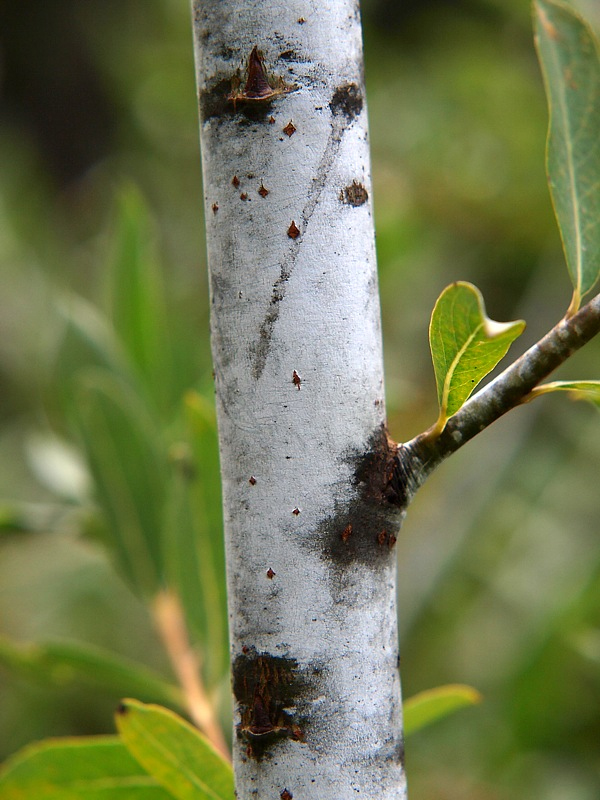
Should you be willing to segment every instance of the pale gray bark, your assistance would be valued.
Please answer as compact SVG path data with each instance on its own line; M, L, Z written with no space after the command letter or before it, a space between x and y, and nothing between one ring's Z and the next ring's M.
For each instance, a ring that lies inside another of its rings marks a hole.
M405 798L397 636L394 545L403 505L402 485L393 469L395 448L386 437L380 326L359 11L355 0L268 2L261 0L194 0L193 10L212 311L211 324L223 482L235 720L234 763L238 798L323 800L359 797L383 800ZM255 46L262 54L274 95L263 101L243 99L248 61Z

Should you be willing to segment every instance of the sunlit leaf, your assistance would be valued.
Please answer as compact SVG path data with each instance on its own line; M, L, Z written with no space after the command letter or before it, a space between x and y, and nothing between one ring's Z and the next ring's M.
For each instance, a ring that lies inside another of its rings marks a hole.
M571 398L577 400L585 400L595 405L600 411L600 381L595 381L558 381L540 385L531 391L530 396L532 398L545 394L559 391L568 392Z
M50 432L37 432L29 434L25 442L25 450L29 467L40 483L60 498L72 502L84 502L89 498L90 486L90 476L79 452L68 443Z
M68 738L44 741L27 747L8 760L0 770L0 797L4 800L172 800L172 796L151 777L130 754L118 737L89 737L80 739Z
M458 684L450 684L421 692L405 701L404 706L404 733L408 735L462 708L480 703L482 699L481 694L472 687Z
M145 705L133 700L125 700L117 716L117 726L123 742L140 764L166 789L179 800L233 800L234 794L233 774L231 767L200 732L169 710L153 705Z
M524 321L501 323L490 320L486 315L482 296L476 287L467 282L457 282L447 287L438 298L432 314L429 331L431 351L435 373L440 413L435 429L441 431L449 417L458 411L482 379L493 369L506 353L512 342L521 334L525 327Z
M573 313L579 308L582 297L594 287L600 275L600 60L598 44L592 31L573 9L552 0L536 0L535 8L536 42L548 98L550 120L547 150L547 168L552 198L574 291L569 312Z

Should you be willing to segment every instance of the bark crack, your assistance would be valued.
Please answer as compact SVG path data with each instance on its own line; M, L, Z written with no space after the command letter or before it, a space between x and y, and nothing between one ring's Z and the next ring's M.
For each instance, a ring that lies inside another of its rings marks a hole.
M330 174L345 132L363 108L362 94L357 84L347 84L335 90L330 106L332 114L332 125L325 148L308 193L308 198L301 213L301 235L306 232ZM273 285L269 307L259 329L258 341L252 346L253 354L253 374L256 380L260 378L264 370L270 350L273 333L279 317L281 301L285 298L287 285L295 266L301 244L302 236L292 242L286 258L280 269L280 275Z

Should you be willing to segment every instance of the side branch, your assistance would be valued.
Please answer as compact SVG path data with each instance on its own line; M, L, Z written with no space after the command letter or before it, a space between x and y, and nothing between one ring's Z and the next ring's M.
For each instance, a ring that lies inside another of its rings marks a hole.
M432 429L425 431L399 448L398 456L411 477L411 490L415 491L441 462L511 409L527 401L529 393L543 380L578 350L600 332L600 293L572 317L565 318L505 370L463 405L457 413L452 416L439 434Z
M227 761L232 760L229 749L213 710L213 706L207 695L201 677L199 660L189 641L182 607L176 595L164 590L156 597L153 610L156 627L163 642L173 669L183 690L187 703L187 709L191 719Z

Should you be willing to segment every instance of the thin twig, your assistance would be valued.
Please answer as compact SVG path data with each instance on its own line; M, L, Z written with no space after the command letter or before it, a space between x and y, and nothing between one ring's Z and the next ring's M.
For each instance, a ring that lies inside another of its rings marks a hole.
M411 496L441 462L508 411L526 401L531 391L543 380L578 350L600 332L600 293L572 316L564 318L548 333L492 381L465 403L460 410L449 419L442 432L438 433L432 428L399 447L398 456L408 477L409 492Z
M190 717L197 726L207 737L218 751L230 762L231 754L202 681L199 659L190 644L184 614L178 597L173 592L163 591L156 596L153 607L155 623L166 650L176 676L182 688Z

